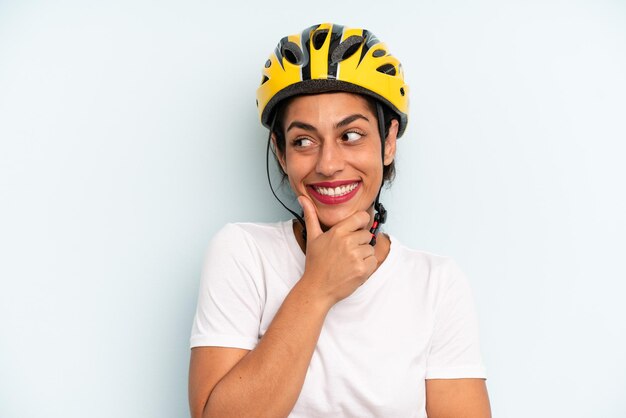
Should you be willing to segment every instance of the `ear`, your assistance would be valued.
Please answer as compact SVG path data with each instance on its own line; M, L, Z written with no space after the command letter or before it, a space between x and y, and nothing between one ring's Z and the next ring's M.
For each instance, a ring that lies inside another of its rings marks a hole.
M271 136L272 141L274 150L276 154L277 158L284 173L286 173L286 162L285 155L281 153L277 146L276 141L277 141L276 137L274 133L272 133Z
M395 157L396 149L396 143L399 126L397 119L392 119L388 133L388 134L385 140L384 161L385 166L391 164Z

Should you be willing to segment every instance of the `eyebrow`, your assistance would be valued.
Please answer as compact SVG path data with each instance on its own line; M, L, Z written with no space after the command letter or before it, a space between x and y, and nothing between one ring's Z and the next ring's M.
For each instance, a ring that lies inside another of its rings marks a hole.
M345 118L341 121L336 124L334 128L338 128L343 127L359 119L363 119L368 122L370 122L368 118L361 114L354 114Z
M354 114L349 116L338 122L335 126L335 128L340 128L350 124L356 120L361 119L365 120L365 121L369 122L368 118L361 114ZM292 122L291 122L286 131L287 132L293 128L300 128L304 130L312 132L316 132L317 130L315 127L309 124L297 120Z

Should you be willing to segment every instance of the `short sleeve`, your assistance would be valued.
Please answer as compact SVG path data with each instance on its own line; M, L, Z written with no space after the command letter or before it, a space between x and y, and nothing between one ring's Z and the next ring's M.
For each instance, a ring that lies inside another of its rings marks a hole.
M427 364L426 379L479 378L486 378L486 373L480 352L478 325L476 312L473 297L467 278L452 260L448 260L441 268L440 274L441 286L439 295L435 308L433 331Z
M240 348L250 350L257 346L263 298L260 291L261 269L257 248L248 233L235 224L228 224L212 238L205 255L201 276L196 314L193 323L190 344L192 348L198 346L214 346Z

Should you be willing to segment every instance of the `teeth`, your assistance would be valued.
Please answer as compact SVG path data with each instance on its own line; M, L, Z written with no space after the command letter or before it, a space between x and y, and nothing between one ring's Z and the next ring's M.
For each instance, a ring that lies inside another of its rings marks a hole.
M352 191L357 187L358 183L352 183L354 184L340 186L335 188L315 187L315 190L320 194L329 196L334 197L342 196Z

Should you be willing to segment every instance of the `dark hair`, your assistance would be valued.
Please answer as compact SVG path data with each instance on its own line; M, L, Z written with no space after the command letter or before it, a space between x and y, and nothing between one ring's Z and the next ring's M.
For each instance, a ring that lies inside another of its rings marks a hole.
M272 132L276 139L276 147L279 154L284 156L286 149L286 142L283 121L285 111L288 106L295 97L284 100L276 106L276 113ZM387 106L380 102L377 103L383 108L384 132L385 139L387 136L393 119L399 120L398 116ZM395 158L390 164L383 167L383 181L388 187L392 183L395 177ZM365 99L371 112L377 117L378 113L376 107L377 101L371 97L360 95L359 96ZM282 183L286 182L287 176L278 160L278 155L274 153L278 168L282 176Z

